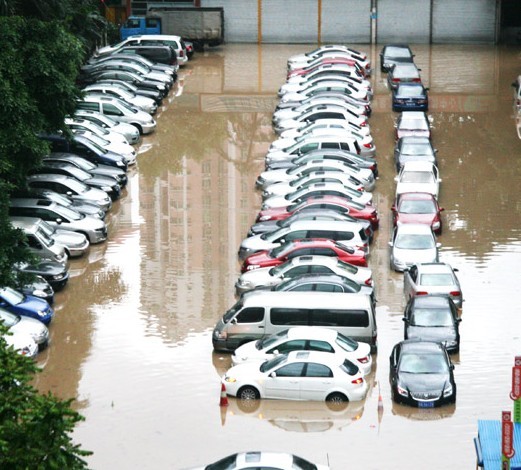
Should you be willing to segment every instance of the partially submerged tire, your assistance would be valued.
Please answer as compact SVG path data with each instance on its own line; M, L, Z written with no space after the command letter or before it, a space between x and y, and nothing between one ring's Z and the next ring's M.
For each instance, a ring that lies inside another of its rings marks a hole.
M237 394L237 398L241 400L257 400L261 397L258 391L255 387L251 386L244 386L239 390Z
M348 399L344 394L337 392L333 393L332 393L326 398L326 402L333 403L344 403L348 402Z

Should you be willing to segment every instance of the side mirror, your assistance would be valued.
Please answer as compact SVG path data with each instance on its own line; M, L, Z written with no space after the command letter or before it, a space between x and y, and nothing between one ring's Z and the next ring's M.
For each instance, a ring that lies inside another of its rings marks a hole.
M403 317L402 320L403 322L408 323L409 323L409 320L405 317Z
M234 318L229 322L232 324L237 324L237 320L238 319Z
M60 218L56 218L58 219L55 219L55 222L59 225L64 221Z
M445 209L443 207L438 210L441 212L443 212Z
M459 324L462 320L462 318L457 318L456 322L457 321Z
M273 351L273 353L275 356L280 354L279 350L277 349Z
M455 368L454 364L451 363L450 366L450 370L454 370Z
M399 177L397 176L395 176L394 179L395 182L398 182L399 181Z
M277 377L276 372L271 372L269 375L269 377L273 378Z
M431 89L429 87L425 87L425 91L429 91Z
M409 272L409 268L407 267L406 268L405 267L403 271L404 273Z
M459 269L457 268L453 268L454 273L455 272L459 272Z
M437 183L439 183L443 182L442 181L441 177L440 179L439 177L437 181L439 182Z
M389 241L388 244L391 248L393 246L393 242L391 241Z
M396 212L396 207L393 205L390 210L393 212Z
M442 244L438 242L437 244L436 242L436 248L440 248L442 245Z

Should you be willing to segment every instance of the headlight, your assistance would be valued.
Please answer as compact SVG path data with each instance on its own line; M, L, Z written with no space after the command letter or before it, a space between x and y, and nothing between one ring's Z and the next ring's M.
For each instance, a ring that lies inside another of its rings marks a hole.
M102 186L101 189L106 192L111 192L112 190L112 188L108 186Z
M115 164L120 167L125 167L125 163L123 161L119 161Z
M225 379L226 382L232 383L236 382L236 379L235 378L226 376Z
M252 285L251 282L240 279L239 280L238 285L242 287L250 286Z
M399 394L405 397L409 396L408 395L408 393L407 389L404 388L399 385L397 385L397 390Z
M32 293L33 296L39 297L43 297L43 298L47 297L47 294L42 290L37 289L39 290L34 290Z
M447 397L451 396L453 392L453 388L451 384L449 382L444 389L443 392L443 397Z
M265 216L261 216L259 219L259 221L266 221L270 220L271 217L266 215Z
M59 274L57 275L53 275L52 278L54 280L58 280L62 278L63 276L63 274Z
M48 312L44 311L41 310L37 312L37 315L40 317L45 317L47 313Z
M250 271L255 269L260 268L260 265L250 265L248 266L247 267L247 271Z

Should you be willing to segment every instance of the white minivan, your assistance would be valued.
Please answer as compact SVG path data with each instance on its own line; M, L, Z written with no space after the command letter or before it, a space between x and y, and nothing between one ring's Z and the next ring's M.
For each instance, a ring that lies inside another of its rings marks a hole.
M212 338L213 346L216 351L232 351L249 341L256 340L295 326L320 326L334 329L344 335L369 344L374 353L377 348L377 329L374 305L369 294L338 293L334 295L324 292L289 292L251 291L243 295L233 307L229 309L217 323L213 331Z

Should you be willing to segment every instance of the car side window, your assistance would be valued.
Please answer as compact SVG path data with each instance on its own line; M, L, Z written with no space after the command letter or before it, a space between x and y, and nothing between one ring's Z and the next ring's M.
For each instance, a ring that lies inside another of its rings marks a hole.
M338 143L330 142L323 142L321 148L324 149L339 149L339 145Z
M244 308L236 317L237 323L257 323L262 321L264 317L264 308L260 307L253 307L249 308Z
M293 277L308 273L309 271L309 266L298 266L288 270L285 274L285 276L289 277Z
M291 291L296 292L305 292L312 291L313 289L313 285L308 283L300 285L299 285L291 289Z
M345 213L349 213L349 210L346 208L341 207L337 205L329 204L324 204L322 208L328 209L332 209L338 212Z
M320 283L315 285L315 291L320 292L340 293L344 292L343 288L339 285L337 284L321 283Z
M314 351L319 351L331 353L335 353L333 348L328 342L324 341L314 340L310 340L309 343L308 349Z
M336 231L320 230L309 230L308 238L317 238L334 239Z
M269 351L271 354L275 350L277 350L282 353L293 351L297 351L305 350L306 348L306 341L304 340L294 340L292 341L288 341L284 343L283 343Z
M333 272L329 267L320 265L312 265L310 271L311 273L316 274L326 274L333 273Z
M286 259L290 259L301 256L313 254L311 249L307 248L303 248L303 249L296 250L288 255Z
M296 231L290 232L283 236L282 238L286 240L296 240L304 238L306 238L307 234L307 230L300 230Z
M103 106L103 113L108 115L115 116L120 116L124 114L114 105L108 103L104 103Z
M333 374L330 368L322 364L312 363L308 363L307 365L305 377L333 377Z
M278 378L279 377L299 377L303 376L303 374L305 363L293 363L281 367L275 371Z
M298 150L292 153L306 153L316 149L318 149L319 145L318 143L311 143L304 145Z

